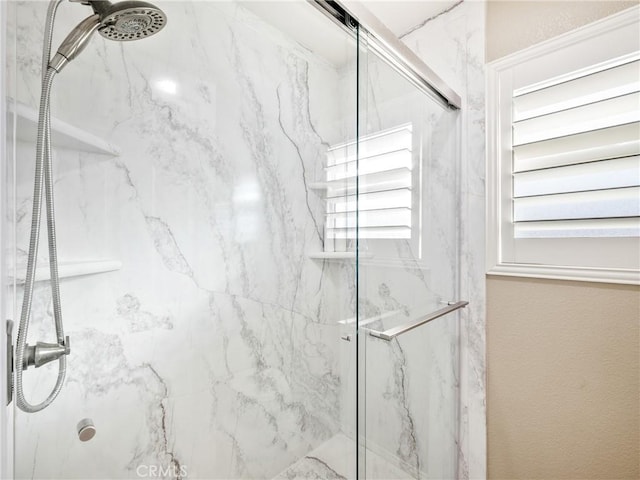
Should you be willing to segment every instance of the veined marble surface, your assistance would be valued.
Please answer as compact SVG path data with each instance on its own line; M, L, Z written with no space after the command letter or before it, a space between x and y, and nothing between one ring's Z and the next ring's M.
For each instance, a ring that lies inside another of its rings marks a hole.
M242 7L228 2L160 2L170 19L164 32L147 40L122 44L94 38L85 52L57 77L54 87L52 113L118 144L122 154L117 158L56 149L56 200L61 259L117 258L124 264L121 271L63 280L62 290L66 329L73 342L66 387L52 407L36 415L16 414L16 478L138 478L152 466L165 468L167 478L273 478L309 478L332 477L315 459L355 464L355 449L343 448L355 434L356 343L339 340L355 328L336 320L353 318L356 299L363 319L395 311L395 316L366 325L370 328L387 329L460 298L471 300L473 311L450 317L389 343L364 335L360 337L361 441L366 448L367 478L434 478L476 477L481 468L477 422L485 405L480 404L482 356L482 292L472 288L479 271L476 215L459 221L459 213L482 203L460 203L460 192L480 196L478 140L475 127L480 120L476 70L460 62L461 51L473 61L478 53L463 35L478 35L474 6L460 6L410 35L406 41L420 53L420 38L444 43L443 66L454 51L452 72L464 74L465 98L473 108L458 114L443 110L370 56L362 134L412 121L421 141L419 174L423 235L418 242L362 242L361 248L375 255L360 265L357 300L353 264L309 260L305 253L322 249L324 203L307 185L322 178L327 145L354 138L355 79L350 65L334 66L287 38ZM40 45L46 2L19 3L17 94L18 100L35 106L39 92ZM16 262L23 262L29 226L33 146L19 145L16 175ZM29 341L49 339L52 331L50 300L43 283L39 286ZM54 380L54 365L26 372L28 398L41 398ZM56 32L67 32L88 13L81 6L64 4ZM75 424L83 417L93 417L99 434L84 445L75 437ZM334 470L337 478L350 478L349 470Z
M459 186L458 115L417 89L393 69L369 53L367 60L366 93L360 127L367 134L409 122L413 125L413 186L414 234L411 240L360 240L360 250L371 254L373 258L361 260L358 273L359 305L361 320L384 315L384 319L368 324L364 327L381 330L402 325L441 308L449 302L459 300L458 286L459 264L457 211L459 207ZM414 478L427 479L455 478L457 473L459 400L458 337L459 314L454 313L406 333L389 342L364 334L360 341L361 409L363 413L360 436L368 449Z
M117 144L122 153L118 158L56 149L55 172L59 259L115 258L123 263L120 271L63 280L61 289L66 330L72 345L65 388L51 407L34 415L16 412L16 478L138 478L152 467L163 469L166 478L270 478L339 431L342 406L340 367L341 355L353 355L353 346L345 352L340 337L344 329L335 320L353 315L350 270L307 259L306 252L322 250L323 200L306 187L320 178L327 144L343 138L342 105L331 100L341 78L337 68L310 53L237 4L226 2L158 2L170 20L162 33L139 42L109 42L96 35L86 50L54 80L52 114ZM42 28L47 2L18 3L17 98L28 105L37 105ZM29 230L34 146L19 145L16 176L16 263L24 262ZM38 286L28 342L52 338L51 302L45 283ZM47 393L55 376L55 365L25 372L27 398L36 401ZM66 2L60 7L54 43L88 13L88 8ZM98 435L87 444L77 441L75 424L85 416L94 419ZM22 292L18 290L11 317L17 318Z
M340 432L322 444L272 479L275 480L344 480L356 478L356 449L355 440ZM409 480L414 478L404 471L398 468L373 452L365 449L360 454L365 459L361 464L360 478L365 478L373 480Z
M448 11L418 27L401 39L462 96L460 137L461 157L460 181L461 185L461 201L459 207L460 229L460 295L471 302L462 315L460 335L460 392L461 404L458 478L486 479L485 329L485 98L484 85L485 1L463 1Z

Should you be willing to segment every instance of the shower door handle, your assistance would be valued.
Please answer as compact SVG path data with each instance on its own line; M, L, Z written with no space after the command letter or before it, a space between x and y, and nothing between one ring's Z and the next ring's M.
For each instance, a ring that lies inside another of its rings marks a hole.
M389 341L400 335L425 324L459 309L466 307L469 302L467 301L460 301L453 303L451 303L446 307L426 315L416 320L406 323L406 324L383 331L369 330L370 335L384 340Z
M12 344L13 326L14 324L12 320L6 320L6 362L7 398L7 405L11 404L13 393L13 342Z

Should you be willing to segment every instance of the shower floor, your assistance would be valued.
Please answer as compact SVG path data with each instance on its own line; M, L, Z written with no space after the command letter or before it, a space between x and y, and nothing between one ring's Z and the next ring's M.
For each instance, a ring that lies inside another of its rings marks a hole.
M355 444L353 440L341 433L336 435L309 453L275 477L273 480L298 480L302 479L313 480L338 480L355 479ZM366 459L367 469L367 478L378 480L407 480L415 478L376 454L367 449Z

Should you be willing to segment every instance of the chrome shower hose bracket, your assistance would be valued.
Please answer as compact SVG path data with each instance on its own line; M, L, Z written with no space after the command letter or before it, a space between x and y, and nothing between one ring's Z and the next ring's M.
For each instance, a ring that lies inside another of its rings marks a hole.
M68 335L65 339L64 343L51 343L37 342L35 346L26 345L23 365L23 370L26 370L30 366L34 366L37 368L50 362L58 359L64 355L69 355L70 351L70 341Z
M63 355L69 355L70 351L70 341L67 335L64 343L60 344L39 342L34 346L27 345L25 349L25 355L23 363L23 370L25 370L30 366L34 366L37 368L50 362L58 359ZM12 339L14 322L11 320L6 320L6 348L7 402L7 406L11 403L13 396L14 349Z

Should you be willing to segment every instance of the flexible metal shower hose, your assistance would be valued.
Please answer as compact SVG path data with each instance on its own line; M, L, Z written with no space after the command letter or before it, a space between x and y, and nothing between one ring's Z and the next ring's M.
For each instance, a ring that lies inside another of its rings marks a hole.
M53 178L51 156L50 127L50 92L56 71L48 67L53 26L56 9L62 0L52 0L48 8L43 53L43 73L37 137L32 220L23 301L17 340L15 369L16 373L16 401L19 408L26 412L36 412L48 407L61 391L66 373L66 354L59 357L59 370L55 386L46 399L41 403L32 405L25 399L23 387L23 367L29 323L31 314L42 210L43 186L46 206L51 289L57 342L61 344L65 342L60 301L54 209Z

